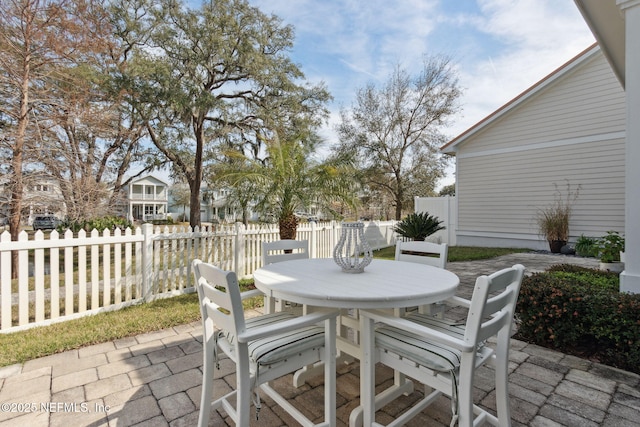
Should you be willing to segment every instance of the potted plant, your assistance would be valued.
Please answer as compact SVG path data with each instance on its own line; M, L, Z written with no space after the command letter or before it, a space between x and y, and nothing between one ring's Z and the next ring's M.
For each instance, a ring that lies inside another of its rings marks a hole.
M603 270L615 272L621 272L624 268L624 264L621 260L621 253L624 252L625 246L625 238L615 231L608 231L606 236L602 237L599 241L599 250L598 254L600 261L600 269Z
M556 196L554 202L545 209L540 209L536 218L540 234L545 237L549 244L551 253L560 253L563 246L567 244L569 233L569 221L571 213L572 204L577 197L580 187L573 193L568 183L568 194L566 200L561 197L561 193L556 189Z
M559 210L548 210L541 211L541 213L538 219L538 224L541 234L545 237L549 244L550 251L553 253L560 253L563 246L566 245L568 238L568 214Z
M426 212L421 213L414 213L407 216L394 227L394 231L406 238L409 238L416 241L424 241L429 236L440 230L446 229L441 225L444 222Z

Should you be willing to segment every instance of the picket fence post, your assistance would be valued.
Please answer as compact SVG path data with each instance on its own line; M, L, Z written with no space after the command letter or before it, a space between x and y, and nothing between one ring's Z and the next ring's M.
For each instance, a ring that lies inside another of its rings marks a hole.
M141 226L144 239L142 246L142 297L146 302L152 297L153 293L153 248L153 225L149 223L146 223Z
M12 301L11 276L12 272L11 259L11 251L4 251L0 253L0 308L1 313L0 326L1 330L9 329L12 325ZM5 231L0 236L0 242L11 242L11 236L9 232Z
M316 245L318 229L315 221L311 223L311 228L309 242L309 257L312 258L316 258L317 256L317 252Z
M237 222L235 224L235 233L234 256L234 271L238 277L243 277L246 263L245 256L245 241L244 237L245 233L245 227L243 223Z

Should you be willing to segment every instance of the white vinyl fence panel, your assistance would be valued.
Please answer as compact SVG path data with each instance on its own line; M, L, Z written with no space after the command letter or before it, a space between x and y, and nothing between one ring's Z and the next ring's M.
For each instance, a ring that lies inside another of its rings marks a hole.
M427 212L442 221L446 229L439 231L430 237L428 240L440 243L446 243L450 246L456 245L457 211L456 196L445 196L443 197L416 197L414 200L414 208L416 213Z
M249 277L262 263L262 242L280 239L278 227L274 225L251 225L246 227L241 224L225 225L192 229L188 227L155 227L146 223L142 228L88 233L81 231L75 235L69 230L62 235L53 230L48 236L41 231L34 232L32 240L24 230L16 241L12 241L8 230L0 234L0 332L14 331L120 308L140 302L194 291L191 261L198 258L227 270L233 270L241 278ZM341 229L340 222L306 223L299 225L297 238L309 240L311 257L320 258L331 257ZM395 245L394 221L384 222L370 222L365 225L365 238L374 249ZM14 275L12 270L11 253L17 251L18 267Z

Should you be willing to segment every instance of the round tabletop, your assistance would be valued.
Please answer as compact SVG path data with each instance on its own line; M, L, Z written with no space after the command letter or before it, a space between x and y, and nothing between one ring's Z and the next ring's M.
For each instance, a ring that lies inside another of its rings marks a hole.
M297 303L323 307L363 309L405 307L434 303L453 296L459 283L459 278L453 273L443 269L422 264L398 261L374 259L363 273L346 273L330 258L322 259L305 259L279 262L260 268L254 272L255 286L266 295Z

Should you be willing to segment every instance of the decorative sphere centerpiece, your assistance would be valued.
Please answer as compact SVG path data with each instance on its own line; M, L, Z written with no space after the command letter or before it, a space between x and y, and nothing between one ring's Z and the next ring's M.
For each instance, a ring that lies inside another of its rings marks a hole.
M369 265L373 257L371 248L364 238L364 223L360 222L346 222L342 224L342 230L340 238L334 249L333 256L335 263L341 267L343 272L350 273L362 273L367 265Z

